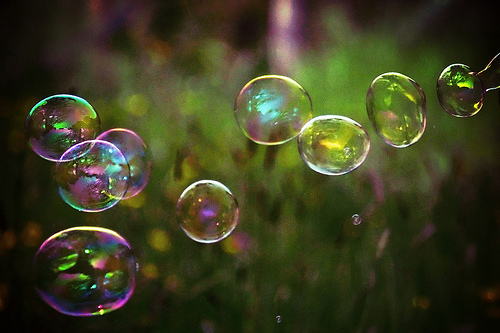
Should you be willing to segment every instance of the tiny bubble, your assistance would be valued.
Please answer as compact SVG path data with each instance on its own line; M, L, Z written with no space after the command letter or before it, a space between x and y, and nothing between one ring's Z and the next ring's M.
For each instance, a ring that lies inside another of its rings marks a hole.
M359 214L354 214L353 216L352 214L351 220L352 218L352 223L355 225L359 225L362 221L362 220Z
M282 316L278 315L276 316L276 320L278 324L281 323L281 317Z

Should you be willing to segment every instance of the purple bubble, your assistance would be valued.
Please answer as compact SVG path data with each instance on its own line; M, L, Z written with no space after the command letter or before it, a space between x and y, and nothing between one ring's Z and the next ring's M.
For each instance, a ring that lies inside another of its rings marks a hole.
M119 149L111 143L100 140L90 140L78 144L72 147L62 155L61 160L57 163L55 171L55 178L59 186L59 194L64 201L77 210L89 212L98 212L110 208L115 205L123 198L127 191L129 183L130 173L128 164L126 159Z

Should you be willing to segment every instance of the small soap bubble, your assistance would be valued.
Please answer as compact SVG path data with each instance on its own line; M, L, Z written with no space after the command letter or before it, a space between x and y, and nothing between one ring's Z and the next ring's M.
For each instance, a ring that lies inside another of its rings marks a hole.
M437 80L437 94L440 105L449 114L456 117L470 117L479 112L483 105L484 92L484 88L482 83L478 76L473 72L469 66L461 64L452 64L444 69Z
M137 267L137 263L129 244L124 238L112 230L95 227L77 227L61 231L48 238L36 252L33 262L36 290L43 300L49 305L61 313L74 316L86 316L101 315L122 307L129 299L134 292Z
M362 219L360 215L358 214L353 214L351 218L353 224L355 225L359 225L362 221Z
M379 76L373 80L368 90L366 97L366 108L371 123L378 136L385 142L391 146L399 148L406 147L415 143L419 140L425 131L426 123L426 100L424 92L418 84L410 78L402 74L396 73L386 73Z
M109 142L116 146L126 158L130 169L130 178L128 190L122 199L128 199L140 193L148 183L150 175L152 162L152 157L150 151L140 136L131 130L119 128L115 128L104 132L97 137L97 139Z
M268 75L255 78L246 84L239 93L235 101L234 112L237 122L239 126L248 138L257 143L265 145L273 145L282 144L296 137L305 123L312 118L312 102L306 90L293 80L287 77L276 75Z
M56 163L55 174L55 178L59 188L59 194L64 201L77 210L88 212L98 212L110 208L118 203L124 196L128 188L130 175L129 167L126 159L119 149L111 143L100 140L88 140L73 146L63 154L60 161Z
M205 243L212 243L220 241L230 235L238 223L239 217L239 210L237 202L234 196L226 186L214 180L202 180L192 184L186 188L179 198L177 204L177 214L179 218L179 224L188 237L198 242Z
M340 175L348 173L360 166L366 158L370 149L370 140L367 132L360 124L349 118L342 116L330 115L316 117L312 119L304 125L298 137L298 145L299 153L303 161L313 170L319 173L327 175Z
M51 96L42 100L33 107L28 116L25 123L25 133L29 146L41 157L50 161L58 161L64 152L74 145L83 141L94 139L100 131L100 120L97 113L87 101L77 96L63 94Z
M276 316L276 321L278 324L281 323L281 316L279 315Z

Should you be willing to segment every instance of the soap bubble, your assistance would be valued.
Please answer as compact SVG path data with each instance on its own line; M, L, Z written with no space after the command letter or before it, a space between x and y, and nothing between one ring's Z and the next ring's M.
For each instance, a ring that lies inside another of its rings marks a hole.
M213 243L221 240L227 237L235 228L238 222L239 216L239 210L237 202L233 195L225 185L213 180L202 180L192 184L186 188L179 198L177 204L177 214L179 218L179 224L188 237L198 242L205 243Z
M360 166L367 157L370 147L370 140L367 132L362 126L353 120L344 116L330 115L316 117L307 122L302 129L298 137L298 145L299 153L303 161L313 170L319 173L327 175L340 175L348 173Z
M43 158L52 161L58 161L64 152L72 146L80 142L87 140L94 139L100 131L100 120L98 115L90 104L85 100L76 96L61 94L63 95L55 95L44 99L35 105L30 112L25 123L25 134L29 145L33 151Z
M370 86L366 96L366 106L368 115L371 123L376 133L386 143L394 147L401 148L406 147L418 141L423 134L426 126L426 100L424 92L416 82L407 76L397 73L385 73L374 79Z
M353 224L355 225L359 225L362 221L362 219L360 215L358 214L353 214L351 218Z
M444 69L437 80L437 94L439 102L443 109L452 116L459 117L470 117L479 112L483 105L484 89L482 82L478 76L471 70L469 66L461 64L452 64Z
M281 323L281 316L279 315L276 316L276 321L278 324Z
M109 142L116 146L126 158L130 169L130 178L128 190L122 199L127 199L139 194L148 183L151 170L152 159L150 151L140 136L131 130L119 128L115 128L104 132L97 137L97 139Z
M276 145L284 143L296 137L305 123L312 118L312 102L307 92L295 81L287 77L276 75L268 75L255 78L246 84L239 93L236 99L234 109L236 119L239 126L248 138L257 143L265 145Z
M46 240L36 252L33 263L36 289L43 300L52 307L61 313L74 316L84 316L101 315L121 307L130 299L135 287L136 272L138 266L129 244L124 238L112 230L95 227L75 227L58 232Z
M119 149L111 143L100 140L88 140L75 145L66 151L62 156L60 161L56 164L55 173L55 178L59 186L59 193L64 201L77 210L89 212L97 212L110 208L119 202L127 192L130 175L129 167L126 159Z

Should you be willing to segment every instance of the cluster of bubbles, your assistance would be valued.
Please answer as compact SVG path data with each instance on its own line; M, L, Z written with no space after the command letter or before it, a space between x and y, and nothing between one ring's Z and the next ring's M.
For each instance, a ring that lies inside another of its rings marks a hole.
M78 210L88 212L97 212L114 207L120 200L129 198L139 194L149 181L152 160L150 152L142 138L132 131L127 129L116 128L100 133L100 118L92 106L85 100L77 96L60 94L45 98L34 106L27 117L25 124L25 133L29 146L41 157L50 161L56 162L55 177L61 198L72 207Z
M250 140L263 145L276 145L285 143L297 137L299 154L307 166L316 172L327 175L340 175L348 173L359 167L365 161L370 149L370 139L366 130L357 122L344 116L336 115L326 115L313 118L312 103L307 91L296 82L288 77L276 75L267 75L254 78L242 88L236 99L234 110L237 123L243 132ZM379 75L371 82L366 95L366 109L371 125L381 140L392 147L401 148L407 147L415 143L422 137L426 127L427 110L425 93L419 84L408 76L393 71ZM437 81L437 93L439 101L445 111L456 117L470 117L479 111L482 106L485 93L500 87L500 54L497 54L483 70L477 73L472 71L467 65L453 64L444 69Z
M468 65L462 64L452 64L445 68L440 75L437 81L437 91L439 103L446 112L456 117L470 117L478 113L482 107L485 93L500 88L500 52L490 62L484 69L478 72L474 72Z
M283 144L297 137L299 155L307 166L316 172L327 175L343 175L355 170L365 161L370 149L370 138L364 127L352 119L342 115L326 115L313 117L311 99L306 90L293 80L287 77L276 75L268 75L254 78L242 88L235 101L234 112L238 125L247 137L258 144L269 145ZM371 84L366 97L366 106L369 118L377 134L388 144L395 147L405 147L417 142L425 130L426 118L425 95L419 85L410 78L398 73L387 73L379 76Z
M83 212L98 212L111 208L121 200L130 198L140 193L149 182L152 160L150 151L140 136L128 129L116 128L100 133L100 118L92 106L79 96L60 94L44 98L32 108L25 122L25 133L28 144L39 157L56 163L54 177L57 183L59 195L71 207ZM58 232L46 240L36 252L33 263L37 291L44 301L59 312L75 316L101 315L121 307L128 301L134 290L136 273L138 266L128 242L114 231L96 227L76 227Z
M26 120L25 131L29 146L42 158L56 163L55 176L62 199L78 211L97 212L110 208L121 200L130 198L141 192L148 182L151 168L151 155L143 140L135 132L125 129L112 129L100 134L100 120L92 106L82 98L70 95L56 95L44 99L33 107ZM296 138L299 155L309 168L323 175L343 175L355 170L365 161L370 149L370 138L364 127L352 119L339 115L321 115L313 118L312 101L306 90L289 77L276 75L268 75L254 78L244 86L236 97L234 112L237 123L247 138L261 145L280 145ZM48 238L36 252L33 264L37 290L44 301L61 313L76 316L101 315L124 306L133 293L138 266L129 244L124 238L112 230L94 227L77 227L61 231ZM366 109L371 125L381 140L392 147L403 148L416 143L422 136L426 127L426 99L422 88L412 79L400 73L389 72L378 76L371 83L366 95ZM238 225L239 209L236 198L226 186L216 180L200 180L189 185L178 198L176 211L180 227L189 238L199 243L216 243L228 237ZM440 104L449 113L457 117L470 117L481 109L485 92L500 88L500 53L482 71L475 73L466 65L456 64L448 66L437 79L437 91ZM363 222L360 214L353 214L351 220L355 226ZM282 322L279 314L275 321Z
M234 115L239 126L245 135L254 142L264 145L276 145L285 143L297 137L300 156L309 167L318 172L329 175L338 175L347 173L358 167L366 158L370 145L368 135L364 128L353 120L346 117L336 116L325 116L313 118L312 101L306 90L296 82L290 78L278 75L267 75L255 78L246 84L237 95L234 108Z

